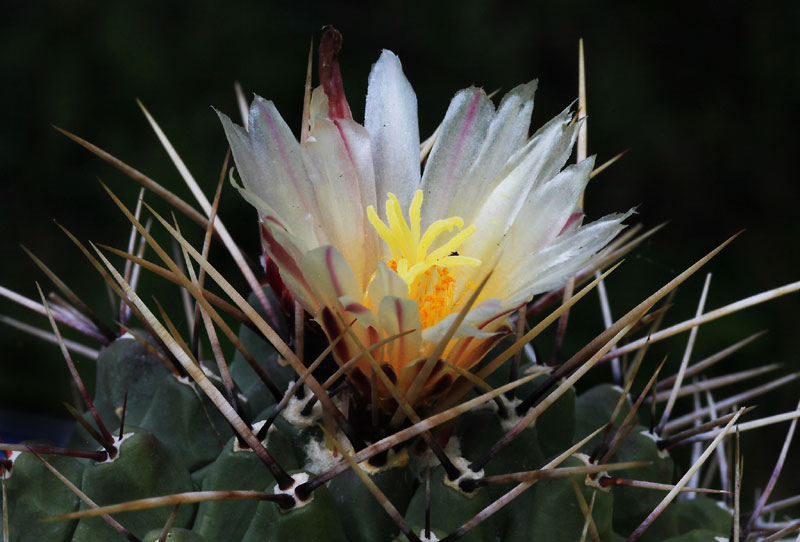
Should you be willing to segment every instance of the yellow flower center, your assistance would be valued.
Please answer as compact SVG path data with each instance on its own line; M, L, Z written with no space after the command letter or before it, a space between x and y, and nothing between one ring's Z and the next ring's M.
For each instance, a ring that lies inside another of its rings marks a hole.
M405 221L399 201L394 194L389 193L386 205L387 224L380 219L372 205L367 208L368 219L389 248L392 258L387 263L404 281L409 289L409 297L418 301L420 318L423 328L430 327L452 312L455 279L450 275L449 267L481 265L479 259L458 255L458 248L477 230L473 224L465 228L439 247L429 252L433 243L442 233L463 228L463 218L453 217L436 221L422 234L420 212L424 193L419 189L415 194L409 209L409 221Z

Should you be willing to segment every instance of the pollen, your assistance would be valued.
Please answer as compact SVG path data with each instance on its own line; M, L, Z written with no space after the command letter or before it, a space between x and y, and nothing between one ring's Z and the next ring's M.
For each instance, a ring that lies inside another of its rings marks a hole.
M418 301L420 318L423 328L430 327L451 313L455 307L454 301L455 281L449 270L454 267L480 265L481 261L475 258L460 255L457 250L476 230L474 225L464 228L464 220L458 216L435 221L425 231L421 231L421 209L424 193L419 189L414 196L409 209L409 221L404 218L399 200L390 192L385 206L388 225L382 221L372 205L367 208L368 219L388 247L392 258L386 264L401 277L409 288L409 297ZM455 229L461 230L435 249L430 250L439 236Z

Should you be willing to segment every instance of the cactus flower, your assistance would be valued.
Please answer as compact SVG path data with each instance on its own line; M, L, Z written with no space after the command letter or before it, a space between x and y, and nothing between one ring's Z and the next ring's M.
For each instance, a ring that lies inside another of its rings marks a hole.
M511 89L496 108L481 88L468 88L455 94L422 168L416 97L395 54L384 50L369 75L364 124L354 121L344 94L337 58L341 38L336 32L325 33L320 49L320 86L311 93L299 142L271 102L257 96L250 107L247 131L220 114L243 185L239 191L259 212L266 255L277 265L283 285L333 340L343 332L343 321L351 322L357 341L351 335L338 343L334 353L341 363L359 353L358 342L368 346L390 336L411 331L372 353L399 388L407 391L424 361L443 338L478 285L489 275L489 279L440 356L450 364L469 369L510 329L508 316L536 295L563 285L622 229L623 214L614 214L585 225L578 202L593 169L593 157L566 167L580 124L568 108L528 137L536 81ZM444 362L432 372L418 399L422 400L444 390L453 379L451 370ZM368 378L370 365L362 359L357 368Z

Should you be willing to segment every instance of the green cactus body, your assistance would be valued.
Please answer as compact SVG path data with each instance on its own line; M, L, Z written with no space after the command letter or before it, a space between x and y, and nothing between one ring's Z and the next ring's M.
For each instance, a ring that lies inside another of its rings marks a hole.
M144 427L124 441L118 459L102 464L68 458L55 458L54 465L101 504L185 491L243 489L272 492L275 480L252 451L240 448L233 437L221 448L218 439L231 432L217 412L191 385L158 368L150 382L161 382L156 393L142 386L129 393L129 404L137 402L136 392L151 398L150 409L140 409L140 422ZM400 530L353 472L347 471L316 491L310 504L284 513L272 502L242 501L214 501L182 506L169 540L195 542L204 540L261 541L323 540L361 542L395 540ZM550 455L542 450L544 442L556 452L608 419L620 396L618 389L602 385L577 396L566 393L485 467L484 476L539 469ZM464 536L462 540L518 542L538 540L558 541L579 539L586 524L569 478L542 480ZM592 518L603 542L612 541L633 530L661 499L663 493L617 485L604 490L587 483L587 476L574 477L587 503L592 503ZM79 501L27 453L18 460L7 488L12 495L33 476L40 491L11 501L15 522L79 509ZM722 536L730 528L730 514L708 498L680 501L654 523L641 540L703 540L709 532ZM392 466L370 471L372 479L417 532L424 526L425 487L418 462L408 461L410 447L390 454ZM441 466L431 470L431 513L435 533L451 532L513 487L507 483L477 489L470 497L443 482L446 476ZM480 408L461 416L453 433L464 456L474 461L514 423L513 408L509 402L505 424L494 408ZM648 465L613 475L669 484L673 475L672 459L658 448L643 426L637 426L623 442L611 461L649 461ZM311 441L325 448L324 434L312 421L299 428L282 416L277 417L264 444L286 469L294 469L310 460L306 451ZM100 517L69 522L37 524L50 538L67 542L111 540L118 536ZM164 508L119 515L126 527L153 540L169 512ZM119 339L106 350L103 360L125 365L119 352L126 352L139 364L148 359L131 339ZM265 420L274 414L274 405L255 418ZM572 458L559 466L583 466L583 461ZM523 391L533 390L545 377L537 377ZM274 365L272 371L285 371L288 384L291 369ZM562 428L576 433L574 439L564 438ZM597 438L583 449L587 451L600 442ZM14 542L34 539L15 535ZM631 408L626 401L621 417ZM274 359L274 352L261 351Z
M646 461L651 464L635 469L618 471L615 475L624 478L644 480L658 483L669 484L673 479L674 463L668 453L658 450L654 439L644 426L636 426L612 459L614 461ZM663 497L663 492L632 487L618 486L614 490L615 501L614 520L620 532L626 533L634 530L646 515L656 507ZM659 517L642 537L642 540L659 541L679 534L677 521L672 506L659 516ZM728 514L728 522L730 525L730 514Z
M280 390L286 390L290 381L294 380L295 376L291 370L287 370L285 363L280 357L274 347L261 335L247 326L241 326L238 336L243 345ZM238 385L241 393L245 396L252 412L260 412L275 403L275 399L241 353L237 349L230 364L231 377ZM278 311L278 319L275 329L282 338L289 338L288 325L282 313ZM248 302L261 316L265 316L263 308L254 294L250 294ZM277 302L270 288L264 288L263 291L273 305L277 307Z
M446 532L452 532L491 503L488 491L482 487L468 495L446 483L446 475L442 467L431 471L431 523ZM406 520L413 525L424 525L425 497L425 486L420 486L412 498L406 513ZM460 539L466 542L490 542L497 536L498 528L495 519L491 518L466 534Z
M193 531L182 528L172 528L169 532L163 542L207 542L204 537ZM161 530L155 530L150 532L144 537L143 542L158 542L162 532Z
M279 542L295 540L313 540L323 542L347 542L349 538L345 534L334 500L327 488L322 487L315 491L309 502L289 511L280 511L274 504L266 502L260 503L246 533L241 542Z
M277 540L276 535L276 526L280 516L277 507L274 503L266 502L259 502L256 507L250 519L246 524L247 528L244 535L241 537L242 542L258 542L273 541Z
M134 426L138 425L152 405L153 399L163 378L170 373L161 361L133 337L129 335L121 337L102 350L96 362L96 388L94 403L104 423L111 428L119 425L124 401L127 392L126 423ZM144 331L138 330L143 336L147 336Z
M512 414L513 408L507 408L509 418L503 423L494 409L485 408L471 412L461 417L458 433L462 451L465 457L476 460L486 451L487 443L495 442L501 438L517 418ZM483 469L484 475L494 475L538 469L544 465L545 457L540 445L536 425L526 428ZM501 533L508 527L510 514L516 513L520 502L514 501L510 505L499 510L494 519ZM491 501L497 500L512 487L506 484L489 486L484 489L488 494ZM517 499L523 501L528 499L528 495L524 494Z
M200 487L202 491L223 490L238 490L271 491L275 481L258 457L249 449L240 448L236 439L232 438L212 464L206 470ZM193 530L209 540L241 540L259 504L257 501L210 501L199 504ZM297 469L291 446L286 437L273 427L264 442L267 450L276 457L280 457L282 462L288 469Z
M677 526L681 535L687 534L694 530L703 530L712 531L718 536L727 537L731 530L731 512L719 502L702 496L691 499L687 499L676 502L671 511L675 518Z
M538 440L545 457L550 458L562 452L574 442L572 436L575 432L577 421L581 417L576 414L576 393L574 388L569 388L562 396L557 399L551 407L546 410L536 419L535 424L537 431L541 436ZM539 376L531 381L519 394L524 397L526 392L530 389L530 393L546 380L547 376Z
M98 363L100 404L104 414L113 421L121 383L109 378L112 366L124 367L128 355L134 366L143 367L128 392L128 405L136 405L140 428L122 443L119 458L103 464L69 458L54 458L54 465L100 504L195 490L209 491L234 489L272 492L276 481L252 451L240 449L226 422L194 385L171 374L137 342L124 337L109 345ZM181 506L170 540L190 542L224 540L248 542L310 540L363 542L396 540L400 530L353 472L347 471L315 491L309 504L286 512L270 501L213 501ZM620 398L620 389L603 384L576 396L571 388L484 467L484 476L532 470L607 421ZM465 541L510 542L578 540L586 523L569 478L540 481L462 537ZM585 501L592 504L593 522L602 542L618 540L636 528L663 496L663 492L618 485L601 489L586 476L574 476ZM17 461L7 487L11 496L12 525L81 508L79 501L32 456L24 453ZM312 397L306 389L291 418L277 416L264 444L286 470L313 464L317 450L330 450L315 409L304 408ZM391 466L376 469L364 464L371 478L418 533L425 523L424 469L420 470L417 445L390 452ZM664 513L640 539L646 541L708 540L708 532L722 537L730 528L731 514L709 498L680 501ZM450 533L514 487L507 483L478 488L469 496L445 483L445 471L437 466L431 470L431 513L433 533ZM466 464L477 459L517 421L513 402L505 402L505 420L495 408L480 408L463 414L451 431ZM614 472L614 476L663 483L673 482L674 464L642 426L636 426L610 461L647 461L646 467ZM108 541L120 536L99 517L76 521L37 524L33 534L64 542ZM154 540L169 513L166 508L121 514L118 519L135 534ZM268 358L264 366L289 385L292 369L278 365L275 351L265 347L257 351ZM240 389L268 396L257 375L239 371ZM523 395L537 388L546 378L541 375L516 392ZM18 491L34 477L38 493ZM274 403L254 419L264 420L274 415ZM35 540L12 528L14 542ZM583 447L588 454L600 443L600 435ZM625 399L618 421L630 411L630 402ZM574 457L560 467L585 465Z
M42 519L77 510L80 504L80 499L55 477L49 471L34 455L23 453L15 458L12 475L5 482L7 494L11 497L8 510L10 521L9 529L15 542L37 542L46 540L56 542L69 542L77 524L77 520L57 522L41 522ZM70 457L48 457L47 461L71 482L79 486L88 461L75 459Z
M575 494L572 483L569 478L540 481L531 488L532 496L528 501L529 508L525 510L516 509L514 514L510 515L510 524L507 530L506 540L510 542L518 542L536 540L580 540L586 521ZM575 480L587 504L593 501L592 514L600 538L604 542L613 540L611 516L614 500L610 492L587 485L583 479ZM564 461L560 466L566 467L581 466L585 462L573 457Z
M583 438L609 422L623 392L619 387L608 384L601 384L590 389L578 396L575 401L575 441ZM613 425L612 430L618 429L624 418L631 411L631 404L629 398L624 398L622 407ZM602 433L588 442L582 449L587 453L592 453L602 439Z
M98 503L109 504L166 494L187 492L194 490L189 472L178 459L157 437L146 431L131 429L120 445L117 458L102 463L89 465L83 472L81 490ZM165 507L123 514L122 519L127 529L135 535L140 537L159 525L165 524L171 512ZM80 519L71 542L98 542L110 540L120 536L100 517ZM181 507L174 523L175 527L190 528L195 507L190 504Z
M399 532L399 528L375 499L360 479L351 471L347 471L330 482L329 489L338 509L349 542L390 542ZM411 500L414 486L414 477L408 466L408 453L404 450L396 457L392 457L388 465L378 468L365 466L373 482L381 489L388 499L402 514ZM366 517L370 517L372 521L362 521Z
M162 437L162 441L190 472L210 463L219 456L225 443L232 435L232 430L225 419L214 405L191 380L169 374L164 376L149 408L139 423L140 427Z

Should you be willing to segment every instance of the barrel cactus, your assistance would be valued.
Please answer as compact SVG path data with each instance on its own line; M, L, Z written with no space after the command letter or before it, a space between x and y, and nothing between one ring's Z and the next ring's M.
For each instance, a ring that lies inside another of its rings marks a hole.
M34 259L66 297L28 303L47 315L84 402L76 433L66 449L40 442L0 445L5 541L79 542L122 540L207 542L316 541L652 541L777 540L798 525L767 521L768 502L791 440L798 411L742 423L750 399L793 380L794 374L724 399L711 396L719 386L757 376L771 367L705 380L701 372L754 339L746 338L701 361L693 361L692 349L698 325L736 310L800 288L800 282L748 298L714 311L705 311L706 283L694 319L664 327L670 294L725 246L719 246L615 322L606 309L606 329L577 352L564 356L563 341L571 307L602 284L621 258L651 233L624 227L630 211L586 221L582 197L588 180L604 169L585 153L585 102L569 107L529 137L535 81L512 89L495 106L481 88L457 92L438 130L426 141L420 142L415 94L394 54L384 51L370 73L364 125L353 121L339 70L340 33L327 28L319 45L319 87L312 89L310 63L299 142L272 103L257 96L243 112L243 127L219 112L236 168L224 165L219 188L227 178L256 209L264 249L262 266L251 266L217 216L218 198L210 203L153 118L144 113L198 201L202 213L139 172L77 136L64 134L129 174L207 230L202 247L192 246L182 235L178 220L167 220L140 201L133 211L106 189L136 230L128 251L84 245L67 232L119 297L119 326L105 325L39 259ZM772 478L752 514L740 511L739 433L767 423L792 420ZM149 271L177 284L193 302L187 314L190 336L179 333L174 311L144 301L136 289L136 275ZM94 355L60 337L58 324L79 328L104 345L96 356L96 388L90 398L69 354ZM208 262L208 247L215 237L231 252L253 290L243 296ZM660 374L664 364L645 355L650 344L690 329L690 337L676 375ZM173 237L179 250L170 255L140 218L146 212ZM587 387L578 381L605 366L610 382ZM122 272L109 263L108 253L128 260ZM674 457L673 450L694 449L690 461ZM541 355L542 343L553 343L551 356ZM566 166L577 140L577 162ZM144 245L158 260L144 258Z

